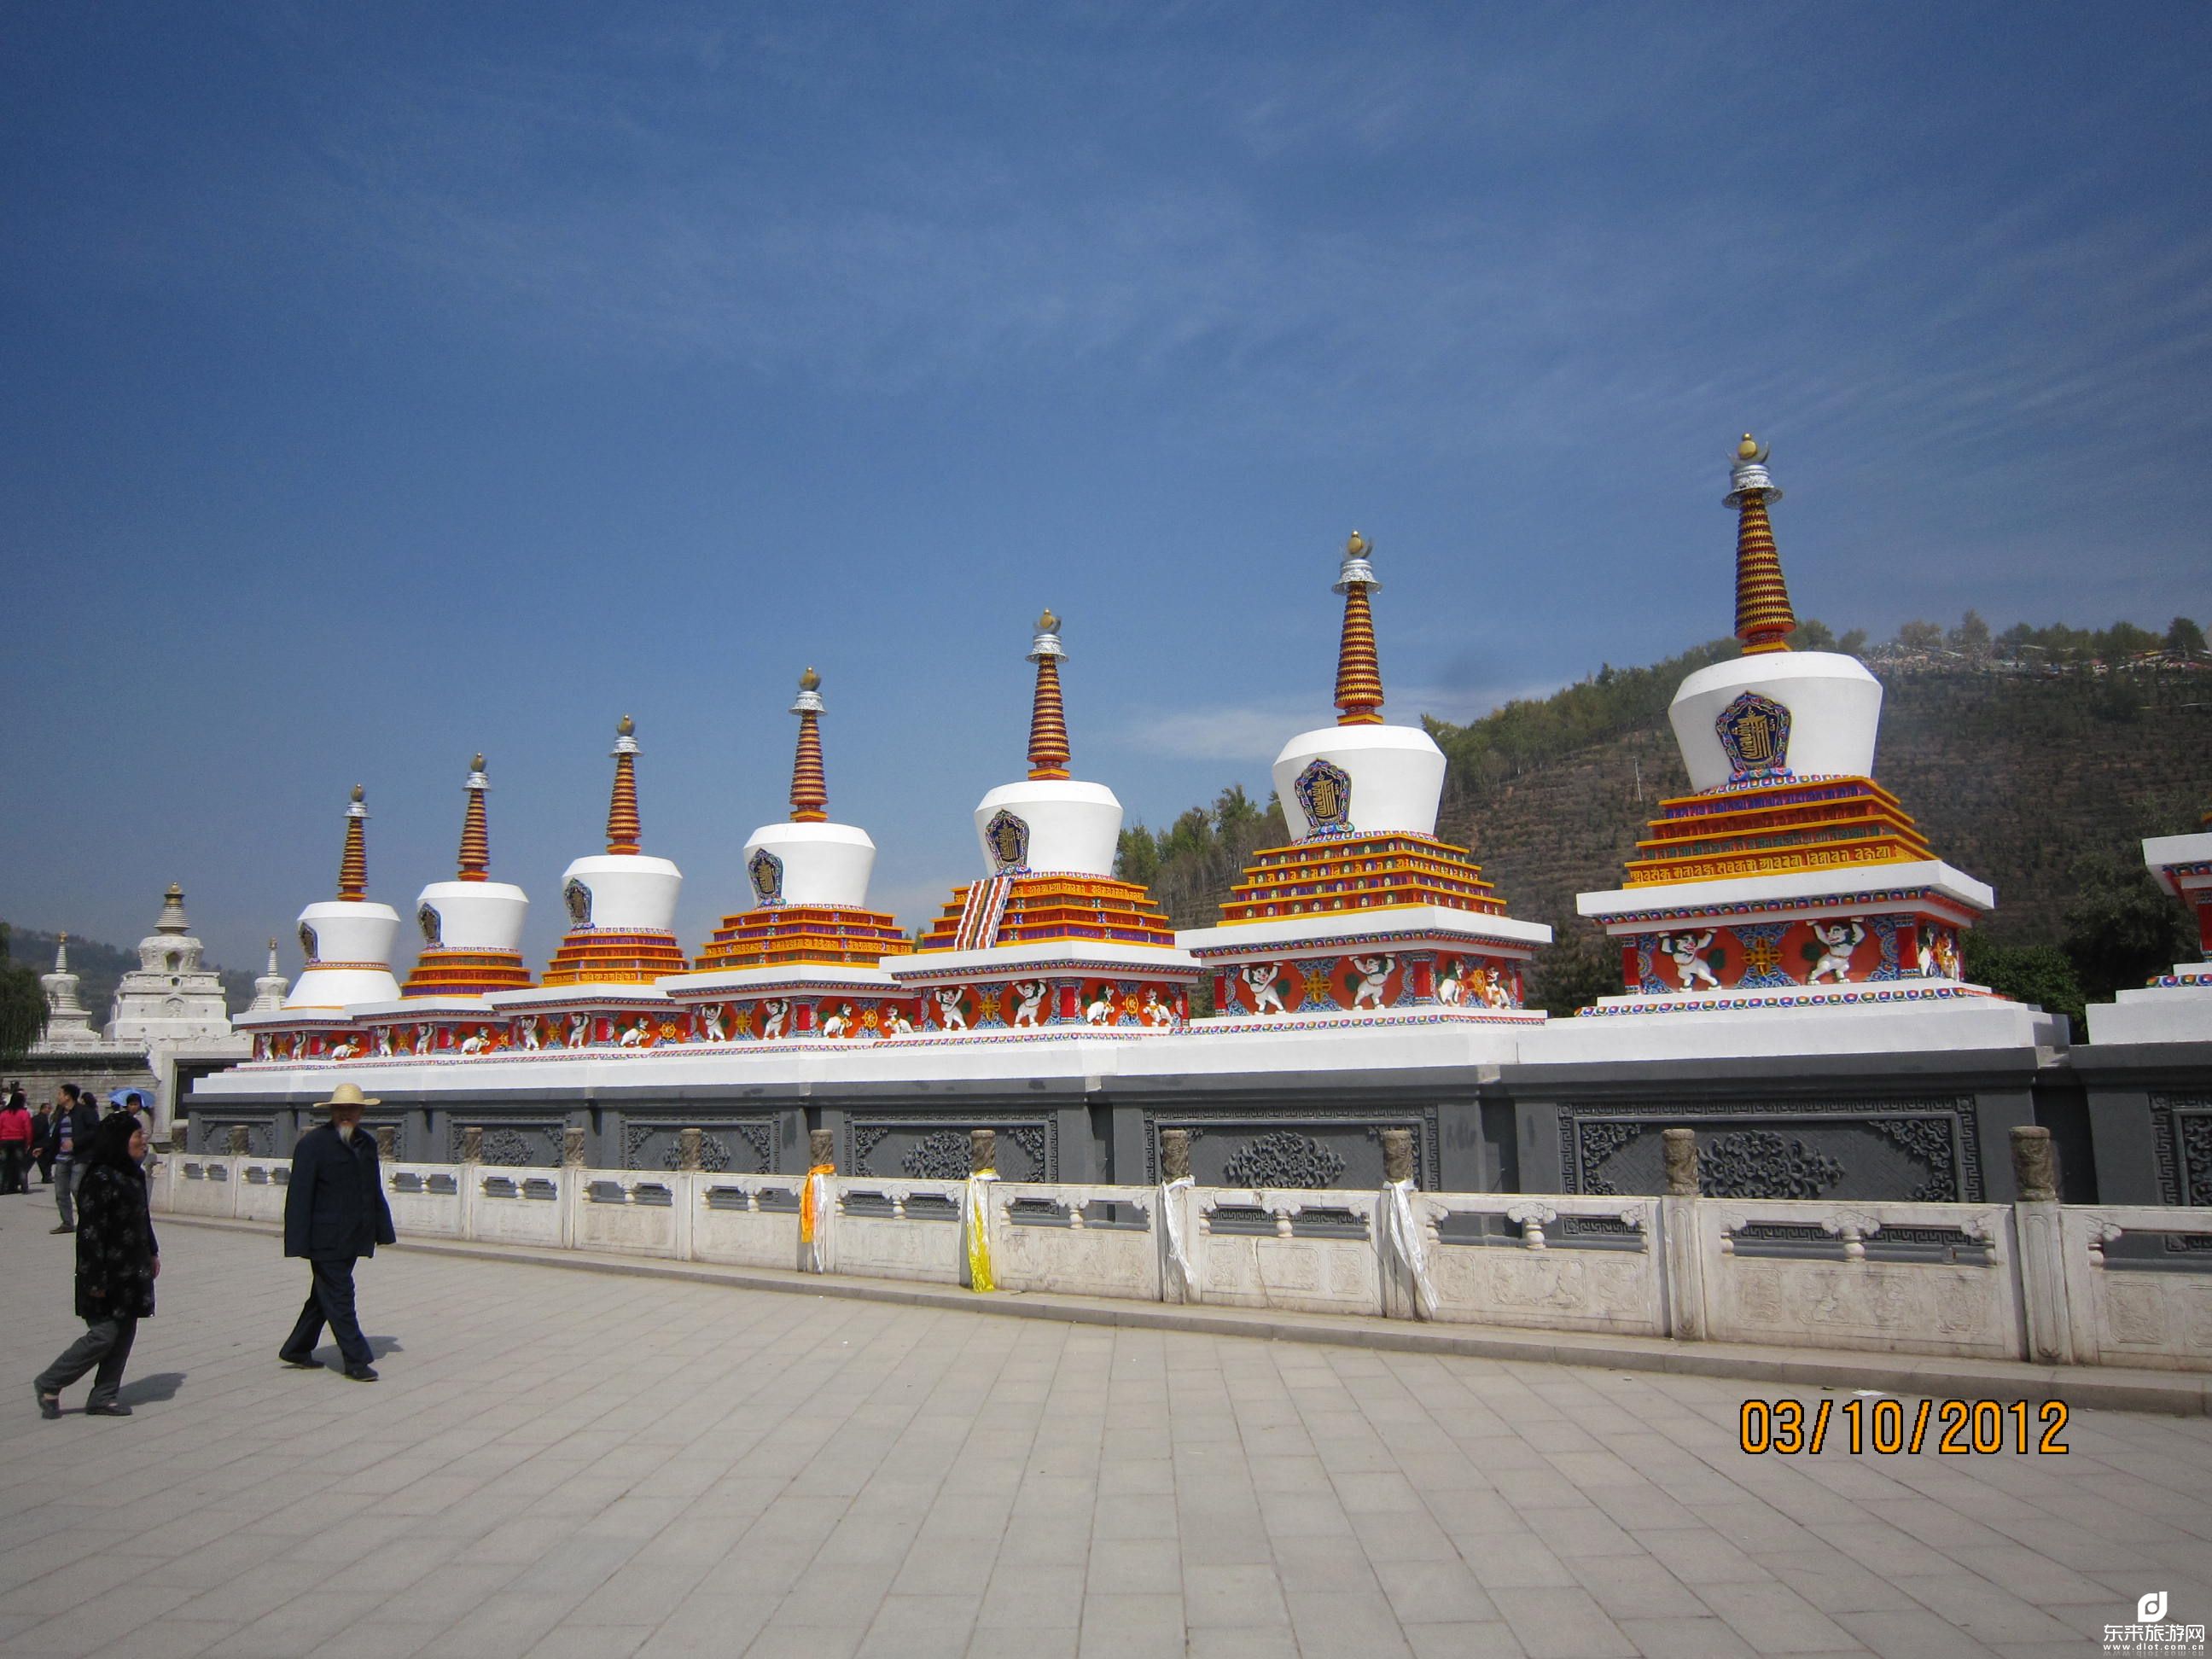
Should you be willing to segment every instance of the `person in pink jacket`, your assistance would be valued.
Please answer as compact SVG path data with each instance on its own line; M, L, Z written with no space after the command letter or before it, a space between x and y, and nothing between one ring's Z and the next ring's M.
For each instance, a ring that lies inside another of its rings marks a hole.
M0 1106L0 1194L19 1194L27 1192L27 1174L31 1155L33 1125L23 1093L19 1089L9 1095L4 1106Z

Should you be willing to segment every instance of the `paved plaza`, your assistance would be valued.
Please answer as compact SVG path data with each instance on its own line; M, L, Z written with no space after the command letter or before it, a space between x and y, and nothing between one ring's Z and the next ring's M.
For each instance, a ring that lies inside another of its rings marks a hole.
M274 1354L306 1279L267 1236L166 1223L159 1316L142 1327L120 1422L82 1418L81 1383L58 1424L38 1419L28 1379L82 1328L69 1311L69 1250L43 1194L0 1199L0 1322L16 1379L0 1413L0 1650L10 1655L749 1654L754 1656L1387 1656L2086 1655L2153 1589L2190 1621L2212 1610L2212 1421L2081 1410L2068 1426L2069 1456L1745 1456L1738 1448L1738 1383L1172 1332L1117 1330L393 1251L362 1269L364 1312L386 1380L371 1387L278 1368Z

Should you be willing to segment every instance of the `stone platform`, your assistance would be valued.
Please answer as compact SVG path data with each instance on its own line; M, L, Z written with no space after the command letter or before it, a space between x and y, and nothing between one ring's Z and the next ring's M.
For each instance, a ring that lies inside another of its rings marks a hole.
M26 1389L0 1410L0 1649L14 1655L562 1654L1237 1655L2081 1654L2152 1588L2191 1621L2212 1608L2212 1528L2200 1497L2212 1468L2212 1421L2077 1412L2064 1459L1744 1455L1736 1445L1741 1383L1188 1333L1097 1328L392 1251L362 1269L363 1305L386 1380L367 1389L276 1367L272 1344L296 1308L303 1276L264 1236L167 1223L160 1316L143 1325L121 1423L83 1419L40 1422ZM71 1338L67 1247L38 1196L0 1200L0 1318L26 1370ZM116 1571L88 1601L74 1564L95 1556Z

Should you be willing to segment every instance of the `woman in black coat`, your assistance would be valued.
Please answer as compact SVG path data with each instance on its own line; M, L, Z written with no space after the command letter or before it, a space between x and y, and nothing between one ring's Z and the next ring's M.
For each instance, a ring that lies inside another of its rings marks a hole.
M88 1416L129 1416L131 1410L116 1397L139 1321L155 1311L154 1282L161 1272L158 1246L151 1222L148 1183L141 1164L148 1146L145 1129L134 1113L118 1113L100 1122L77 1194L76 1311L87 1323L87 1332L38 1377L34 1385L42 1417L58 1418L60 1390L97 1366L85 1413Z

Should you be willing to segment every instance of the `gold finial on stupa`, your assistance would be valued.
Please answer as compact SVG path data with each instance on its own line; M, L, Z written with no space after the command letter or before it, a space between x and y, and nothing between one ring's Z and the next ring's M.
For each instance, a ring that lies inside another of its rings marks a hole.
M1333 586L1346 597L1334 699L1340 725L1381 724L1384 698L1372 621L1370 592L1380 585L1368 560L1374 544L1355 529L1346 543L1339 580Z
M488 881L489 845L484 793L489 782L484 776L485 758L480 751L474 756L471 769L465 786L467 799L458 861L457 878L465 881Z
M365 823L367 817L364 787L357 782L352 788L347 814L346 838L343 853L337 896L340 901L359 902L365 899L366 882ZM180 902L180 890L173 884L173 902Z
M1736 634L1747 655L1789 650L1788 637L1798 627L1778 560L1767 505L1781 497L1765 467L1769 448L1747 432L1739 442L1731 470L1731 489L1723 504L1739 510L1739 526L1736 560Z
M617 763L607 824L607 852L611 854L635 854L639 853L641 831L635 785L635 759L640 749L635 739L635 723L627 714L618 722L617 747L611 754Z
M483 772L485 769L485 758L482 751L477 751L473 757L471 769L476 772Z
M818 693L822 678L811 665L799 678L799 694L789 711L800 717L790 794L791 821L802 823L827 821L826 780L817 721L825 707Z
M1066 653L1057 636L1062 621L1048 606L1041 613L1029 659L1036 665L1029 751L1030 779L1060 780L1069 778L1070 744L1066 724L1058 665Z

